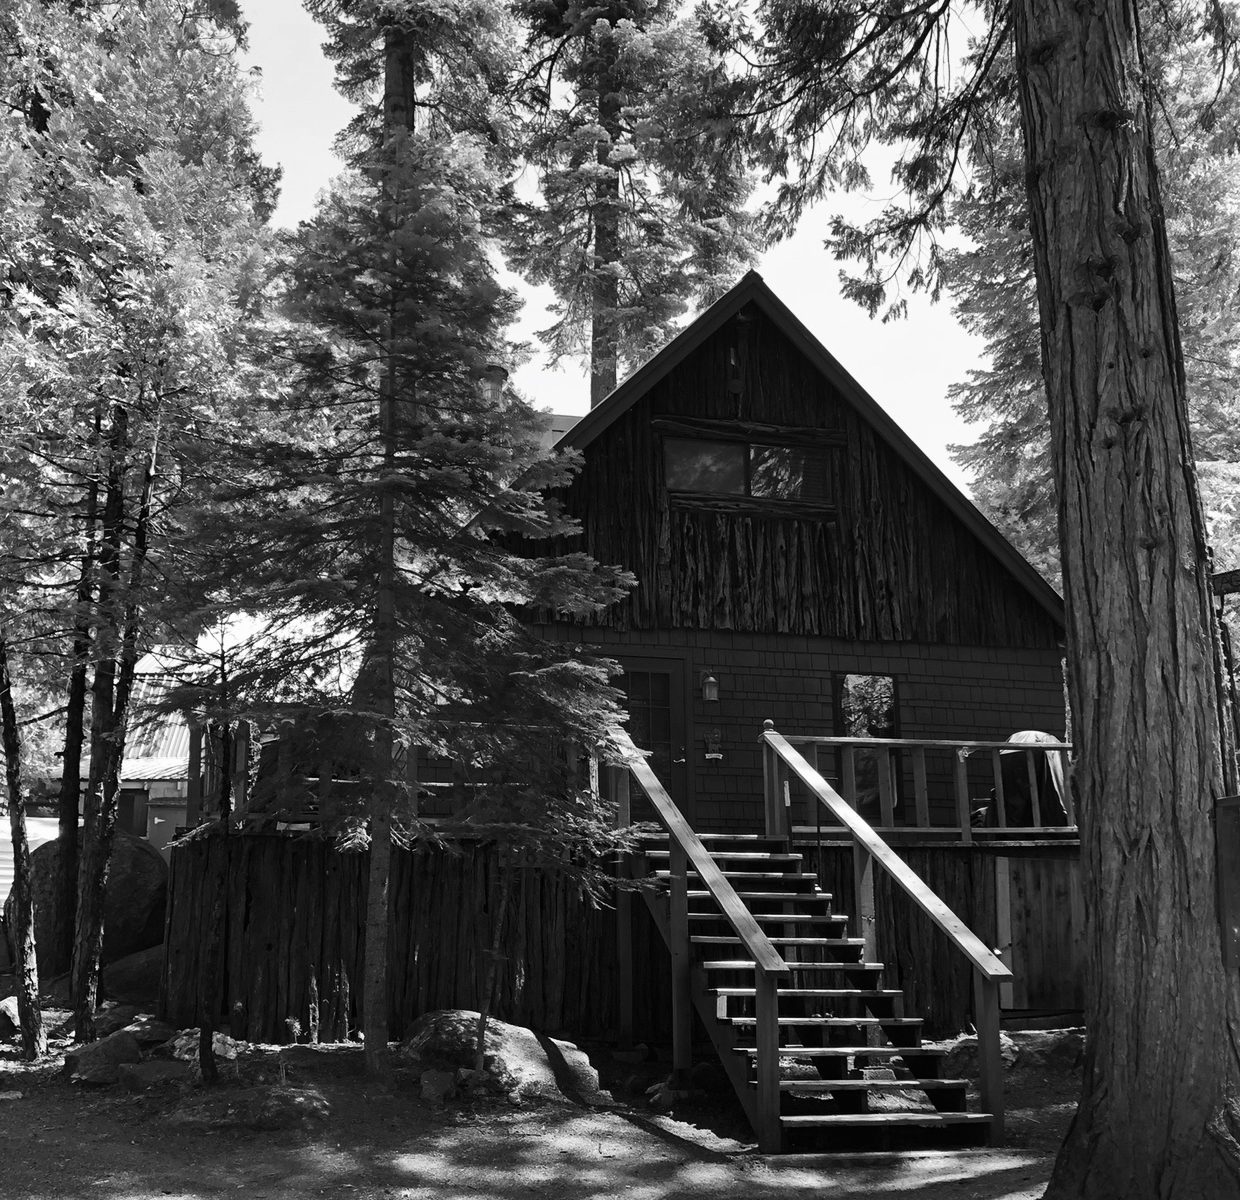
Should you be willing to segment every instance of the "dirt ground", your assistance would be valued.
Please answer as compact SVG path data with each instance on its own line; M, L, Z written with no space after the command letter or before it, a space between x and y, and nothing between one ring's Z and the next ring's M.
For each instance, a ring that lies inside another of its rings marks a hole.
M644 1084L667 1070L654 1062L626 1068L600 1050L592 1055L619 1102L610 1110L550 1102L515 1107L501 1099L433 1106L419 1099L416 1077L399 1075L391 1090L378 1089L360 1077L360 1049L351 1047L315 1066L286 1071L288 1085L317 1087L330 1105L330 1115L310 1129L259 1132L247 1127L214 1129L186 1123L186 1114L207 1111L220 1115L241 1108L271 1074L225 1064L226 1079L213 1089L179 1084L136 1095L66 1082L59 1057L34 1067L20 1062L11 1044L0 1046L0 1196L5 1200L198 1200L238 1193L250 1200L289 1200L324 1196L368 1200L550 1200L711 1198L860 1200L882 1194L905 1200L1030 1200L1041 1195L1080 1085L1075 1072L1028 1069L1008 1072L1008 1136L1003 1148L890 1154L764 1157L755 1152L732 1100L698 1103L665 1117L644 1104Z

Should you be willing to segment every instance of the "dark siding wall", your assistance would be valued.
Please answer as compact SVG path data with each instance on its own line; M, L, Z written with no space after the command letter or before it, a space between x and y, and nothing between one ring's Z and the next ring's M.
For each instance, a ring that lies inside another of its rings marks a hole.
M891 674L897 681L900 737L1001 741L1018 729L1040 729L1062 737L1065 724L1060 651L892 642L853 643L833 639L691 630L640 633L597 629L588 638L605 653L635 663L643 656L683 662L686 703L686 751L691 774L690 813L696 828L705 831L761 832L762 821L762 770L758 740L764 719L771 719L782 733L827 736L843 732L833 728L832 676L843 673ZM714 727L721 730L723 761L706 761L705 734ZM705 671L719 679L719 702L707 704L701 697L700 678ZM944 773L939 790L950 796L950 780ZM564 636L577 636L580 631L562 627ZM992 785L982 779L979 796Z
M1056 623L822 377L764 315L751 308L749 320L733 321L679 365L585 450L585 469L566 495L567 508L584 521L586 547L598 560L632 570L641 582L629 602L611 609L602 622L617 629L711 629L811 635L857 640L1053 647L1062 635ZM662 481L662 438L651 422L660 417L736 420L820 430L835 445L834 520L768 518L671 508Z

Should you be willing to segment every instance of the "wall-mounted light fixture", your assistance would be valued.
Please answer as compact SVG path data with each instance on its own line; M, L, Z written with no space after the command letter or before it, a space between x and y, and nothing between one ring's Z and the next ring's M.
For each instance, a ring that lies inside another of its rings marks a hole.
M711 673L704 673L701 678L701 692L703 701L709 703L717 703L719 699L719 684L717 679Z

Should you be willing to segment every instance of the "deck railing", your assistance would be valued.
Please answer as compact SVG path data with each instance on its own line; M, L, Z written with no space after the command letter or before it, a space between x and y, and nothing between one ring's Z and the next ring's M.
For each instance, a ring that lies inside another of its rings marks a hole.
M611 768L611 794L617 801L619 823L626 826L630 821L628 779L633 779L649 801L659 822L669 833L670 865L669 945L672 962L673 1073L683 1080L692 1066L691 946L688 915L688 872L691 867L743 944L743 952L755 967L756 1070L755 1125L761 1151L777 1152L780 1142L780 1064L777 979L790 973L787 965L686 820L626 732L620 731L617 737L626 755L625 765ZM632 950L622 937L622 995L630 994L631 966L623 957Z
M836 786L837 793L853 811L868 810L871 826L894 840L922 837L967 843L1000 839L1029 840L1060 840L1077 836L1075 807L1066 770L1070 742L1017 742L790 736L785 740ZM792 829L799 836L839 832L822 828L820 805L797 806L782 777L773 782L791 808ZM1062 783L1058 790L1048 782L1053 775Z
M993 1141L1001 1139L1003 1124L1003 1070L1000 1052L999 984L1012 980L1012 973L862 817L768 720L763 732L766 790L767 836L791 837L788 774L799 780L814 799L847 832L852 844L854 875L854 915L865 943L865 959L877 961L874 876L875 863L882 867L907 897L945 933L952 945L972 963L974 984L974 1020L978 1041L982 1109L992 1114ZM807 739L811 744L834 739ZM974 743L989 747L998 743Z

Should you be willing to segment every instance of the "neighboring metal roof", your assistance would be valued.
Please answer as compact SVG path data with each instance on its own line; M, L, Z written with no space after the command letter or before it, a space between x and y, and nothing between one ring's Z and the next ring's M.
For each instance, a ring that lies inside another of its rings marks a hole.
M660 380L716 333L744 307L753 303L770 318L849 404L858 411L943 503L978 538L1029 592L1034 600L1061 626L1065 620L1063 600L959 488L938 468L894 420L843 367L766 284L757 271L750 271L730 290L557 439L554 447L584 449L626 412Z
M135 782L162 780L186 780L188 776L188 757L169 757L130 759L127 755L121 771L121 782L125 785Z

